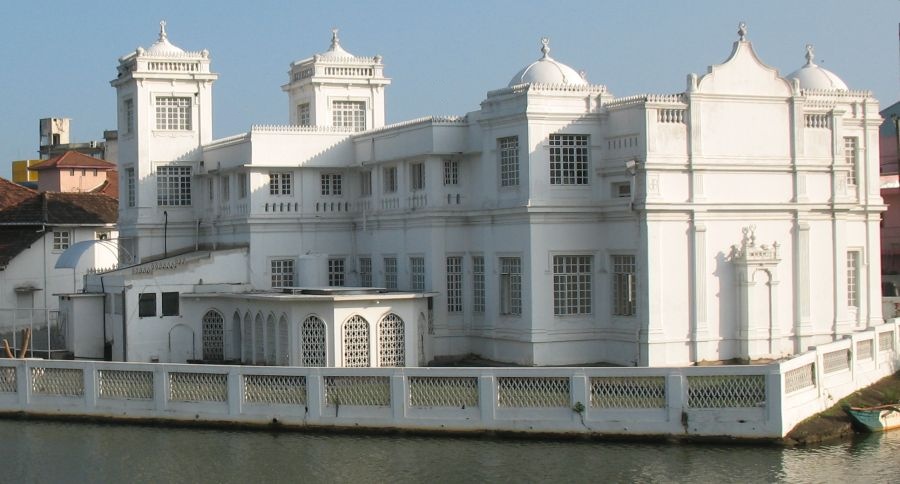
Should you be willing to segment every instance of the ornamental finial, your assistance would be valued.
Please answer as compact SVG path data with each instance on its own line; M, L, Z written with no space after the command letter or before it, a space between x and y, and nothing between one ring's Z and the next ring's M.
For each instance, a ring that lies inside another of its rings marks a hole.
M738 30L737 32L739 36L739 40L743 42L744 41L746 41L746 37L748 32L747 26L745 22L741 21L739 24Z
M807 44L806 47L806 54L805 56L807 60L807 64L805 65L810 66L815 65L813 61L815 57L814 52L814 48L812 44Z
M166 27L166 21L162 19L159 23L160 27L159 40L167 40L167 33L165 29Z
M543 58L549 58L549 54L550 50L549 45L549 38L547 37L542 37L541 40L542 48L541 46L541 51L543 55Z
M339 46L339 39L338 35L339 29L335 28L332 28L332 35L331 44L332 48Z

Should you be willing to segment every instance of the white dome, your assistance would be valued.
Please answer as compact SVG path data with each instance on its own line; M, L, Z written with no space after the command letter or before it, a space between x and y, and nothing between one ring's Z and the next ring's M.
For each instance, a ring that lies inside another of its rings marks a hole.
M527 66L518 72L508 84L509 87L521 84L553 84L586 85L588 84L587 80L580 74L572 68L564 64L553 59L549 55L548 38L542 38L542 49L543 57Z
M160 30L159 39L153 44L145 52L150 55L163 55L184 53L184 50L174 45L168 41L167 34L165 30L166 21L160 21Z
M332 34L331 47L325 52L318 55L323 58L339 58L354 57L354 55L350 53L341 47L339 42L338 33L338 29L333 29Z
M814 56L812 45L807 45L807 64L786 76L789 79L798 79L801 89L848 90L848 86L835 74L817 65L813 62Z

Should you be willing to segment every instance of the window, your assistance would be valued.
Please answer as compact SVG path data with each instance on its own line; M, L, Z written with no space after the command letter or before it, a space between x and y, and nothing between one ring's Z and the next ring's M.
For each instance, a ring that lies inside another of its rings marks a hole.
M273 172L269 174L269 181L270 195L292 195L292 173L288 172L284 173L278 172Z
M631 186L630 182L618 182L612 184L612 196L618 198L631 198Z
M228 201L230 197L230 178L227 174L221 178L221 197L223 201Z
M424 257L410 257L410 276L411 280L410 282L411 290L415 292L423 292L425 289L425 261Z
M857 185L857 167L858 145L858 137L844 137L844 153L845 161L850 167L847 179L848 184L853 185Z
M52 248L56 251L65 250L69 248L70 244L70 231L53 231L53 244Z
M398 286L397 283L397 259L394 257L384 257L384 266L385 288L393 290L396 290Z
M360 196L365 197L371 196L372 192L372 171L365 171L361 172L360 179Z
M347 127L354 131L362 131L366 129L366 107L364 101L333 101L332 105L333 127Z
M123 101L124 118L125 122L123 130L124 130L124 134L128 134L133 133L134 129L134 100L130 98Z
M305 103L297 106L297 124L303 126L311 126L310 107L309 103Z
M397 169L394 165L394 167L388 167L384 168L384 193L393 193L397 191Z
M549 137L550 145L550 183L554 185L588 185L588 174L589 163L588 150L589 135L570 135L554 134Z
M860 288L859 284L860 262L860 251L847 251L847 306L858 309L860 301Z
M98 240L108 240L109 238L110 233L107 231L99 231L95 232L95 239Z
M484 262L484 256L472 256L473 272L473 312L482 313L485 311L485 285Z
M367 257L359 257L359 267L360 285L363 287L372 287L373 283L372 278L372 262L371 258Z
M95 178L98 174L98 170L97 169L93 169L92 172L92 174Z
M238 180L239 198L242 199L246 198L248 189L247 174L245 173L239 173L238 176Z
M521 315L521 282L522 278L521 259L518 257L500 257L500 313L504 315Z
M554 315L581 315L590 314L592 310L591 304L592 300L592 256L561 255L553 257L553 281Z
M191 205L191 180L192 168L188 166L159 166L157 169L157 202L159 206L186 206Z
M179 292L163 292L161 296L162 312L162 316L179 316Z
M191 97L158 97L156 100L156 130L181 130L183 131L192 129L191 109Z
M620 316L633 316L636 311L636 295L635 256L631 255L612 255L613 295L613 315Z
M500 184L502 187L515 186L519 186L519 159L518 136L498 138L498 147L500 170Z
M135 185L135 170L132 166L132 168L126 168L125 172L126 178L126 189L127 207L134 207L136 202Z
M344 258L328 258L328 286L344 286Z
M139 317L151 317L156 316L156 293L140 293L139 298L138 305Z
M272 288L283 287L290 287L294 285L294 261L291 259L276 259L271 261L271 282Z
M71 176L75 176L75 171L74 169L70 169L69 171L69 175Z
M462 257L456 256L452 256L446 258L447 270L447 308L448 312L462 312Z
M423 190L425 187L425 176L424 163L414 163L410 165L410 188L414 191L419 190Z
M458 185L459 179L459 164L457 160L452 160L446 159L443 161L444 177L444 185Z
M211 177L207 179L207 186L208 198L211 203L214 199L214 179Z
M339 174L321 174L321 193L323 196L332 195L338 196L342 194L342 176Z

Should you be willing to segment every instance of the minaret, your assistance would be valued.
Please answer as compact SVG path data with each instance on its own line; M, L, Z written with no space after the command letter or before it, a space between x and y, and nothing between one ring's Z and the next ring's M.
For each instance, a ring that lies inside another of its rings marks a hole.
M384 77L382 57L356 57L341 47L337 29L333 29L331 43L328 50L313 57L292 63L289 73L289 83L281 87L289 96L290 123L298 125L339 127L357 131L382 127L385 119L384 102L384 87L390 84L390 79Z
M212 83L219 77L210 71L209 51L187 52L169 42L165 24L162 20L157 41L147 49L140 47L119 59L117 78L110 82L117 92L120 194L119 229L125 254L133 254L138 261L161 256L194 244L194 229L198 215L194 198L198 196L196 175L202 167L202 145L212 140Z

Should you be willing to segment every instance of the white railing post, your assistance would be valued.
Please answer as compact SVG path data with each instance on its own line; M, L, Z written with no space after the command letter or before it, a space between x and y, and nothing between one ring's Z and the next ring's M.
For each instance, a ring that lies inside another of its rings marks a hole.
M87 362L83 368L83 397L86 409L93 411L96 407L98 393L97 388L98 379L97 376L97 370L94 362Z
M573 410L572 415L573 419L578 420L584 417L591 406L590 393L590 382L588 377L586 376L583 367L575 370L571 378L571 395L570 408L574 409L578 403L581 403L584 409L579 417Z
M233 366L229 368L227 379L228 410L230 415L239 415L242 413L243 397L242 390L243 384L242 380L243 376L239 369L243 368L239 366Z
M314 421L318 421L323 417L324 395L324 379L319 369L317 368L310 371L306 378L307 394L307 404L308 416Z
M408 387L407 381L402 368L396 368L390 378L390 399L393 421L398 424L403 421L408 413L406 411L409 401L407 397Z
M21 409L26 409L31 399L31 395L30 372L26 361L20 361L16 366L16 378L18 399Z
M494 422L498 403L496 383L496 378L492 375L481 375L478 381L478 390L479 406L482 423L485 429L489 429L494 427Z
M821 345L815 347L815 378L818 398L820 399L824 396L825 386L824 375L825 377L824 366L824 353Z
M667 419L670 423L672 432L677 432L682 426L682 415L687 405L686 398L687 394L685 381L683 375L673 371L666 378L666 395Z
M766 392L767 420L766 425L770 433L784 436L790 429L784 429L784 396L785 390L783 374L780 365L777 363L768 364L768 372L766 376Z
M167 393L168 383L168 374L166 367L162 365L154 367L153 376L153 390L155 409L159 412L164 412L168 406L168 397Z

